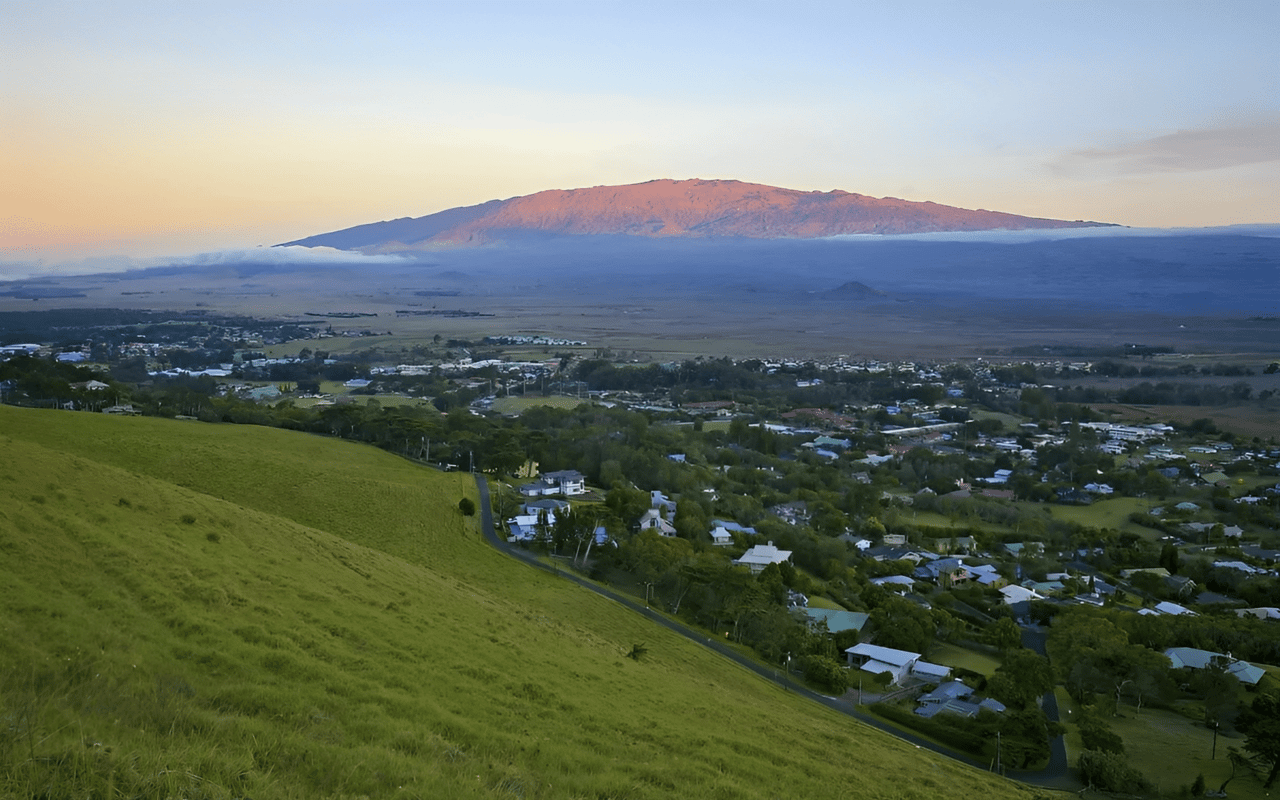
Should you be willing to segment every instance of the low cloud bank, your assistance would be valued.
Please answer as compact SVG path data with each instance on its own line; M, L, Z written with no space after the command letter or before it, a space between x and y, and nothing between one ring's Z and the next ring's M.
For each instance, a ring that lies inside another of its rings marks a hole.
M1132 237L1205 236L1235 235L1240 236L1280 237L1280 224L1244 224L1238 225L1197 228L1138 228L1119 226L1104 226L1083 228L939 232L891 235L869 234L843 235L828 237L830 241L852 242L856 241L881 242L889 240L947 242L980 242L1013 244L1070 239Z
M150 269L190 266L195 267L214 267L222 265L261 264L285 267L292 265L307 266L395 265L409 263L413 258L391 254L368 255L322 247L289 246L230 249L186 255L139 258L124 256L95 257L57 262L23 260L7 261L0 254L0 281L27 281L45 278L125 272Z

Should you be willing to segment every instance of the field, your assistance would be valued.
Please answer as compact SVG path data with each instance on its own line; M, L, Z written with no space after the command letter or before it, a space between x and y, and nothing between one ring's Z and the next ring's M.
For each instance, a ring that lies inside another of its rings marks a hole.
M1122 706L1119 716L1107 718L1108 725L1124 742L1127 761L1163 793L1175 794L1183 787L1190 787L1198 775L1203 775L1207 789L1215 790L1233 774L1227 755L1228 748L1242 748L1243 740L1239 735L1218 737L1214 759L1213 731L1171 710L1143 708L1140 712L1131 706ZM1245 800L1260 800L1268 795L1257 776L1246 769L1237 768L1236 775L1227 788L1228 796ZM1080 713L1064 691L1059 690L1057 696L1064 723ZM1069 759L1074 763L1081 749L1079 735L1074 725L1068 725L1067 743Z
M584 400L578 398L562 396L543 397L537 396L517 396L515 397L500 397L495 399L493 403L493 410L504 415L517 416L529 408L541 406L563 409L570 409L582 404Z
M1161 504L1158 500L1126 497L1102 499L1086 506L1062 505L1042 505L1037 508L1048 509L1055 519L1071 522L1084 526L1100 529L1112 529L1124 532L1134 532L1148 538L1159 537L1158 532L1129 521L1129 514L1136 512L1145 513L1154 507ZM1028 503L1028 509L1035 508Z
M0 729L0 796L389 797L663 798L672 796L861 798L1032 797L1033 792L896 741L775 687L623 608L490 550L456 504L476 491L468 476L439 474L360 444L269 429L0 407L0 482L8 499L0 511L3 647L0 653L4 729ZM649 652L637 661L624 656L638 642Z
M938 642L931 647L927 657L930 662L952 667L970 670L988 677L995 673L1000 665L999 659L994 656L946 642Z
M1257 437L1264 441L1274 440L1280 430L1280 408L1273 402L1267 405L1251 404L1237 406L1219 407L1165 405L1155 406L1145 406L1121 404L1091 404L1092 408L1108 415L1107 418L1119 422L1139 424L1153 423L1188 424L1198 419L1208 418L1221 430L1228 430L1248 439ZM1266 381L1274 387L1279 381ZM1257 378L1274 378L1278 376L1272 375Z

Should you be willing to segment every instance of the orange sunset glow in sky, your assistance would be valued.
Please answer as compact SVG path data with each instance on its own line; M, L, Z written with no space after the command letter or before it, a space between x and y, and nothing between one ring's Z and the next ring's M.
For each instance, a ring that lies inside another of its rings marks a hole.
M833 189L1029 215L1161 227L1280 223L1280 5L1271 2L863 3L681 3L489 2L257 3L37 2L0 0L0 262L27 265L29 273L97 255L154 256L271 244L342 227L560 188L679 178L729 178L805 190Z

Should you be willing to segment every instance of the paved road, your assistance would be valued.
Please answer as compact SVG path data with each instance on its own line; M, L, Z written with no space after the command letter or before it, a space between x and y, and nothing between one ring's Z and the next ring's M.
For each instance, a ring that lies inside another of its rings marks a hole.
M498 536L494 525L486 478L477 473L475 477L479 491L482 532L488 542L498 550L532 566L552 573L614 601L689 639L710 649L783 688L839 712L915 746L983 770L989 769L989 764L960 754L892 727L875 717L840 699L814 692L775 669L762 665L730 648L723 643L647 607L636 600L589 581L575 574L544 563L522 548L511 545ZM1065 746L1059 736L1051 745L1051 759L1046 769L1035 772L1006 771L1006 777L1028 784L1056 788L1080 788L1067 772ZM1049 703L1055 700L1051 694L1046 696L1046 713L1050 713ZM1050 719L1057 720L1057 707L1054 701Z

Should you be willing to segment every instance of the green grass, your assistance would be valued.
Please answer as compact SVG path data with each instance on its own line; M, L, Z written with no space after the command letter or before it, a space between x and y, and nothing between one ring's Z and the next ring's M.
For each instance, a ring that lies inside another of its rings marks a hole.
M1183 786L1190 786L1198 774L1204 774L1207 788L1216 789L1231 775L1231 767L1227 757L1227 747L1242 747L1243 738L1218 736L1216 759L1211 759L1213 744L1213 731L1173 711L1145 708L1140 711L1126 706L1121 708L1120 716L1108 719L1112 729L1124 740L1127 760L1161 790L1172 792ZM1259 799L1267 796L1258 779L1247 770L1238 770L1227 789L1232 798Z
M1171 710L1145 708L1141 710L1126 705L1121 707L1119 716L1105 718L1109 726L1124 742L1127 761L1164 793L1174 796L1183 786L1190 787L1198 775L1204 775L1207 789L1215 790L1231 776L1231 767L1227 757L1228 748L1242 748L1243 739L1238 735L1219 735L1215 759L1213 755L1213 731L1183 715ZM1073 723L1080 715L1080 708L1061 686L1055 690L1062 722L1066 724L1066 739L1069 763L1075 764L1082 750L1079 728ZM1238 769L1228 788L1230 797L1260 800L1268 795L1262 788L1260 778L1246 770Z
M828 609L833 610L846 610L843 606L825 597L815 595L809 597L808 606L812 608Z
M561 396L542 397L538 396L516 396L514 397L502 397L494 399L493 411L503 414L518 415L531 407L544 406L563 409L572 409L586 401L575 397Z
M666 798L671 796L901 798L1033 796L1031 791L910 747L778 688L603 598L492 551L456 507L459 497L476 495L468 476L434 473L367 446L278 430L0 407L0 482L6 501L0 508L1 703L0 796L385 797ZM649 652L638 662L624 656L638 642Z
M1000 660L995 656L946 642L937 642L929 650L928 661L955 668L966 669L990 677L1000 667Z
M1152 507L1163 504L1151 498L1116 497L1096 501L1086 506L1047 504L1036 506L1040 508L1048 508L1055 519L1075 523L1087 527L1101 529L1108 528L1125 532L1134 532L1154 540L1161 535L1158 531L1130 522L1128 516L1134 512L1147 513Z

